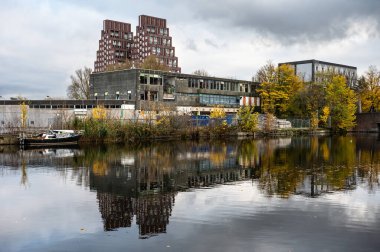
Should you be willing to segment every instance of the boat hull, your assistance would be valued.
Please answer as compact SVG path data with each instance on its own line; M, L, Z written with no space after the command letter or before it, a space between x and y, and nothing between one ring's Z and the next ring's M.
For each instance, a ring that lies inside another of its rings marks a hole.
M21 139L20 144L26 146L53 146L72 145L77 145L81 135L77 135L73 136L58 138L51 138L47 139L35 138L25 138Z

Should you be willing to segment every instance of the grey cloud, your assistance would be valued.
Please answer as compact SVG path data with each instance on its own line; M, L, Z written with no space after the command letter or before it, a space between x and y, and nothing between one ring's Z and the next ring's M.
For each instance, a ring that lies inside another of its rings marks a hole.
M206 44L215 48L216 48L220 47L213 41L209 39L205 39L205 42Z
M259 35L272 37L285 43L309 40L310 41L328 41L334 39L343 39L348 35L347 30L352 23L361 23L372 20L377 29L373 29L379 36L380 12L380 1L372 0L357 1L353 0L316 1L312 0L286 1L282 3L275 1L228 0L218 1L218 4L212 1L204 2L206 1L197 0L190 3L194 10L196 18L209 22L218 26L214 29L219 29L222 27L240 29L247 32L257 32L261 34Z
M190 50L197 51L197 46L194 40L193 39L189 39L186 43L186 48Z

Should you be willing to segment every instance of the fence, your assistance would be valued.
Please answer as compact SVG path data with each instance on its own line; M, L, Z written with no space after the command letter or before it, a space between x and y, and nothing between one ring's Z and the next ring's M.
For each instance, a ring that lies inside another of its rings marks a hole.
M291 123L291 127L294 128L310 128L311 126L310 119L299 119L293 118L292 118L285 119Z

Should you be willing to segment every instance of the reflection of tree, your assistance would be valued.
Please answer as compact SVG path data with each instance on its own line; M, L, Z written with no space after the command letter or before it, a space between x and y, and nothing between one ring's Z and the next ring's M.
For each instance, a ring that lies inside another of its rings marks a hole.
M95 174L99 176L103 176L107 174L108 166L108 165L105 161L99 160L95 160L93 163L92 169L94 173Z
M223 165L223 164L226 159L226 154L227 149L226 145L222 143L222 144L218 146L213 146L215 147L211 149L210 154L210 159L211 163L215 165L215 166L219 166Z
M358 176L361 178L362 182L366 182L369 190L374 192L380 185L380 134L378 141L374 137L368 136L363 136L357 137L358 155Z
M261 166L259 178L260 188L269 195L278 195L282 197L288 197L294 193L301 193L312 197L331 190L350 189L356 186L356 179L354 171L354 167L356 158L355 151L355 139L351 137L336 137L332 138L306 137L293 139L292 143L289 147L275 149L266 141L261 157Z
M21 165L21 179L20 184L24 186L25 187L27 187L29 185L27 172L26 169L26 164L25 160L22 160Z

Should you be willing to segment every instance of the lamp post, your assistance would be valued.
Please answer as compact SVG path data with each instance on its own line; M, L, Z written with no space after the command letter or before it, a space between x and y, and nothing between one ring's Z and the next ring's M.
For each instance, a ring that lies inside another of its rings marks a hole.
M104 99L106 100L108 94L107 90L104 94Z
M3 127L4 124L5 126L5 98L1 96L0 95L0 99L4 100L3 101L2 116L1 126Z
M96 106L97 108L98 102L98 93L95 93L94 96L95 96Z

